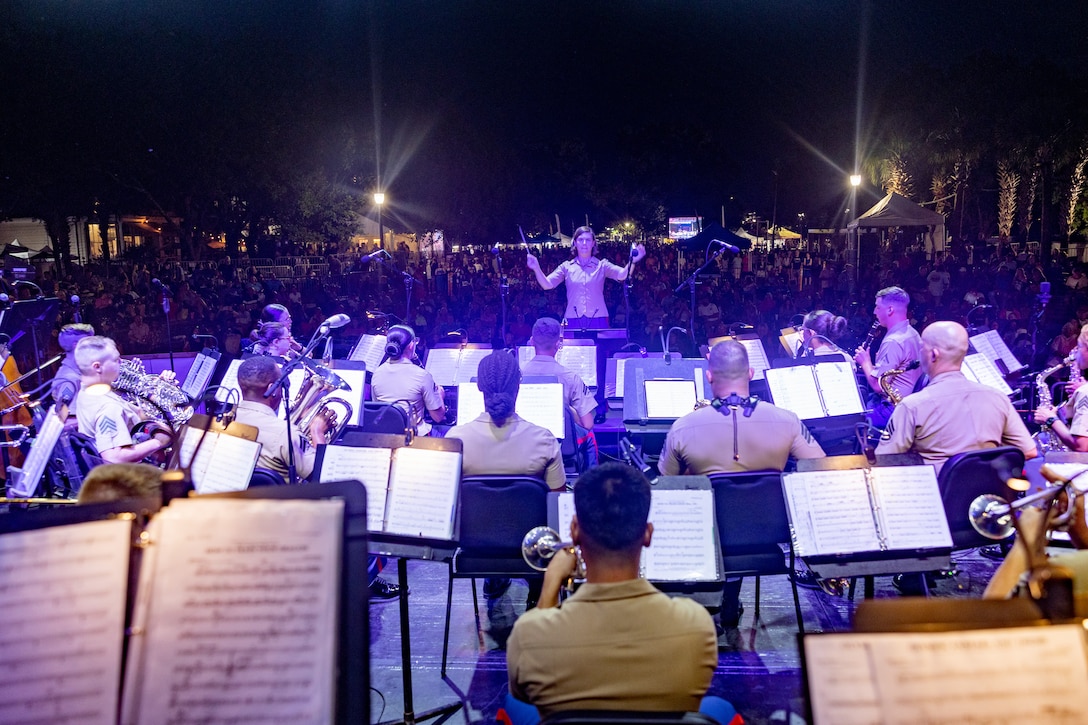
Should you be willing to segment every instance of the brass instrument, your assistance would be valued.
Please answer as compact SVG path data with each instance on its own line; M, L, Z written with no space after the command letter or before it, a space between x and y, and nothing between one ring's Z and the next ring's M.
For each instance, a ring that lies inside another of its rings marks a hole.
M336 439L351 419L354 410L352 404L340 397L330 397L333 391L342 390L351 391L350 385L328 368L317 364L305 356L301 361L310 374L300 387L291 404L291 422L310 444L315 446L322 443L330 443ZM324 440L316 441L310 439L309 427L317 415L325 417L328 422L328 429ZM334 408L336 405L342 408L339 415Z
M577 562L575 569L563 587L565 591L569 591L573 588L574 580L585 580L586 567L579 548L571 542L563 542L555 530L547 526L540 526L532 529L524 536L522 544L522 554L525 561L531 568L541 571L546 570L550 561L559 551L568 550L575 555Z
M121 360L119 376L111 387L118 396L135 406L146 418L165 423L175 430L181 427L192 417L194 410L187 396L176 383L164 379L160 376L147 373L141 360L137 358Z
M29 434L29 427L24 425L14 424L10 425L0 425L0 434L3 434L5 440L0 440L0 447L18 447L23 443ZM18 433L17 437L13 438L9 435L13 433Z
M1035 383L1038 402L1037 407L1053 407L1053 400L1047 379L1067 365L1071 366L1070 378L1073 382L1073 368L1078 368L1077 373L1079 377L1079 366L1076 362L1076 351L1074 350L1066 360L1042 371L1035 378ZM1043 423L1039 431L1032 435L1041 453L1064 451L1069 451L1051 427Z
M1066 480L1044 465L1040 472L1054 485L1009 503L996 494L983 494L975 498L969 506L968 515L972 527L981 535L996 540L1005 539L1017 529L1013 514L1020 509L1035 504L1050 504L1064 491L1069 497L1068 507L1065 512L1050 520L1049 527L1059 529L1068 524L1075 510L1073 499L1088 493L1088 482L1076 482L1083 473Z
M891 369L879 375L878 379L878 383L881 389L894 406L901 402L903 397L893 386L894 380L897 376L909 371L916 369L920 366L919 360L915 360L901 368Z

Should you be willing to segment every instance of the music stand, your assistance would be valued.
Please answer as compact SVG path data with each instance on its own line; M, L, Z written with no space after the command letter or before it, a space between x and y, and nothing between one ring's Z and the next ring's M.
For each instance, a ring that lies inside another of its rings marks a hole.
M41 372L41 350L38 340L39 330L50 330L56 322L60 303L56 297L44 298L14 301L9 309L0 310L0 333L7 334L10 339L9 347L14 354L20 341L29 329L34 359L37 370L38 386L43 383Z

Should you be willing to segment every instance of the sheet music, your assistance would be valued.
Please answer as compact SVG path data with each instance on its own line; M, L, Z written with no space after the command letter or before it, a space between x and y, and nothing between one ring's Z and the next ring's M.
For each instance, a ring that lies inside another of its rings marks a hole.
M719 579L716 562L717 539L712 535L715 510L712 490L659 490L653 490L649 520L655 526L650 547L643 549L641 570L646 579L658 581L713 581Z
M797 358L797 353L803 343L803 335L798 329L791 327L782 329L779 339L786 352L793 358Z
M31 442L31 448L25 458L17 476L12 476L11 495L18 497L32 497L37 490L42 476L63 430L64 424L56 412L56 405L52 405L48 411L38 434Z
M794 525L796 550L799 556L840 554L881 550L864 471L859 469L850 470L801 472L783 475L783 486L791 521Z
M240 387L237 380L238 369L243 361L237 358L231 361L215 393L216 400L220 402L227 402L229 391L235 391L230 397L232 404L242 400ZM285 398L288 394L292 403L301 386L310 374L304 367L300 366L291 371L288 377L288 383ZM277 410L277 416L281 419L286 420L282 400Z
M470 382L473 378L477 376L479 364L482 359L494 351L490 349L466 348L461 351L460 362L457 369L456 378L455 382Z
M625 364L628 358L615 358L615 364L616 380L615 397L622 398L624 397L624 376Z
M916 549L952 547L952 541L934 469L931 465L875 467L869 471L874 485L875 494L880 506L879 517L886 542L890 549Z
M166 722L255 722L332 723L335 686L336 642L343 521L342 500L214 500L199 498L175 500L155 518L161 520L153 543L159 575L154 578L143 638L143 670L133 681L134 692L127 703L123 723Z
M319 483L325 483L349 480L360 480L366 489L367 497L367 530L372 531L383 531L389 477L392 459L392 450L385 448L380 448L328 445L324 449L319 477Z
M574 345L564 344L558 351L556 359L563 366L577 373L588 387L593 388L598 386L597 373L597 347L592 345Z
M994 363L982 353L973 353L965 356L962 369L966 377L987 386L995 388L1005 395L1011 395L1013 391L1004 378Z
M196 492L204 494L240 491L247 489L261 450L261 443L215 431L204 431L198 428L186 426L181 445L180 461L191 468L191 475ZM197 446L203 435L203 441L197 451Z
M181 388L191 399L198 399L205 391L218 362L218 358L198 353L191 367Z
M458 368L462 351L458 348L436 348L428 350L425 368L432 376L436 384L444 386L452 386L458 382Z
M0 540L0 607L9 619L0 638L0 674L6 687L0 702L0 722L111 725L117 721L117 696L121 682L121 662L132 525L132 519L119 518L6 534Z
M775 406L792 411L802 420L825 417L825 410L817 389L814 374L806 364L797 366L769 369L766 373L769 389Z
M831 416L864 413L864 408L858 388L852 364L844 361L818 363L812 366L813 371L826 408L826 415Z
M754 371L752 380L763 380L765 376L765 372L770 366L766 351L760 338L742 338L738 337L736 341L743 345L748 352L749 366Z
M978 335L972 336L969 339L977 352L986 356L995 366L998 359L1002 359L1010 372L1016 371L1026 366L1018 361L996 330L989 330Z
M558 501L557 509L558 515L558 531L560 539L564 541L570 541L571 537L571 522L575 515L575 508L573 492L563 492L557 495Z
M515 410L520 417L531 423L547 428L557 439L562 440L565 436L565 424L566 408L563 398L563 391L561 383L523 383L519 389ZM458 383L457 410L457 420L460 425L474 420L484 412L483 396L476 383Z
M694 380L665 380L657 379L644 381L646 404L648 418L663 419L675 419L694 411L696 389Z
M986 723L992 725L1018 725L1022 723L1088 724L1083 695L1088 685L1084 629L1078 624L1020 627L960 631L865 634L855 633L827 634L804 638L807 673L815 723L888 723L894 725L913 723ZM1016 667L1008 666L1015 657Z
M387 341L387 335L363 334L350 353L348 360L365 362L368 370L373 371L380 365L385 355L385 348Z
M459 489L462 457L460 452L404 447L394 450L390 481L387 518L385 532L447 540L452 538L455 508Z

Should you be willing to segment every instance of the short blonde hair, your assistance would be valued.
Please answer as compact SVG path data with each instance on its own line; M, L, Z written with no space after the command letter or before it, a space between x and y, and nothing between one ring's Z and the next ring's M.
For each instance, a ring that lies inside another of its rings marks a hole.
M115 354L119 354L115 342L110 338L102 336L92 335L79 340L74 351L75 361L82 374L90 374L94 362L101 362Z
M140 463L122 463L118 464L103 464L95 467L86 475L78 496L78 503L82 504L107 502L135 498L154 498L161 495L161 484L162 470L152 465Z

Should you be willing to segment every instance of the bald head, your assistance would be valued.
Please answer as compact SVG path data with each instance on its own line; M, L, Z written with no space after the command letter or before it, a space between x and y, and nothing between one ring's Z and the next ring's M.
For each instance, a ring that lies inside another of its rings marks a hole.
M966 329L960 324L950 321L938 321L927 326L921 335L923 344L923 369L931 376L941 372L959 370L968 349L968 337Z
M710 351L707 377L711 384L715 397L723 397L734 392L742 396L747 396L751 372L747 350L741 343L732 340L728 340L716 344Z

